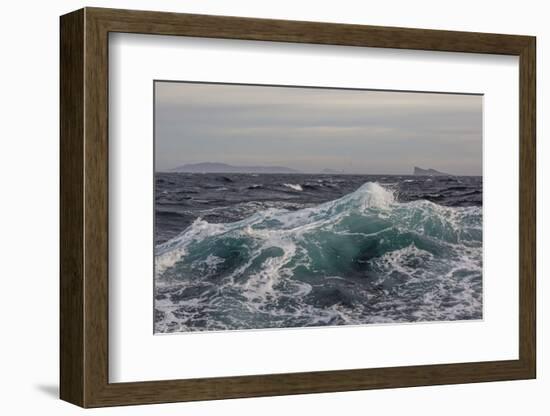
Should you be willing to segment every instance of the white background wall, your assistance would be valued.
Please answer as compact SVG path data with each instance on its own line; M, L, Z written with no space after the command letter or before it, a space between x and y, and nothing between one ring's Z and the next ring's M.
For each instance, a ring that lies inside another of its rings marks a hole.
M543 331L547 309L543 303L550 300L549 286L543 280L549 261L543 258L545 244L550 237L549 223L541 214L549 208L548 192L542 192L550 171L542 165L550 162L550 145L546 144L544 128L545 104L550 98L546 74L550 69L546 64L550 54L550 29L545 1L519 1L387 1L383 2L271 0L267 1L233 0L222 2L213 0L171 1L166 0L82 1L54 0L46 2L17 1L4 2L0 19L1 42L0 83L0 179L2 199L0 206L0 278L2 286L0 293L0 412L7 415L36 413L62 415L77 414L83 410L58 400L58 123L59 51L58 16L84 6L95 6L303 20L536 35L538 44L538 214L538 273L539 359L538 380L329 394L324 394L91 410L87 414L150 415L310 414L323 415L344 414L471 415L486 414L513 415L517 414L544 415L550 411L550 363L544 351L548 337L548 327ZM502 238L507 238L504 226Z

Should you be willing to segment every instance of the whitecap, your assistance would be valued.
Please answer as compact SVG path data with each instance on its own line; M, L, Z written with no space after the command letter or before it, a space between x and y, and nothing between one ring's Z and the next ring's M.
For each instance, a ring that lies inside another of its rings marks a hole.
M296 184L284 183L283 185L296 191L303 191L303 189L300 184Z
M199 218L178 236L157 247L155 255L156 287L162 295L154 305L165 317L154 324L157 332L172 332L184 330L233 329L353 324L381 322L408 322L416 320L449 320L479 317L481 313L482 232L480 207L445 207L425 200L398 202L391 190L373 182L367 182L355 191L340 198L317 205L295 210L258 206L255 213L239 221L213 225ZM174 301L167 297L166 293L174 293Z

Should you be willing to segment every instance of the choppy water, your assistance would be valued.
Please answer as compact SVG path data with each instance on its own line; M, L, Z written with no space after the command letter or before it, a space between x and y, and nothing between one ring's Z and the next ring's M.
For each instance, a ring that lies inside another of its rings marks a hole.
M199 174L157 173L156 182L155 332L273 328L422 321L480 319L482 315L482 187L481 177L418 177L412 176Z

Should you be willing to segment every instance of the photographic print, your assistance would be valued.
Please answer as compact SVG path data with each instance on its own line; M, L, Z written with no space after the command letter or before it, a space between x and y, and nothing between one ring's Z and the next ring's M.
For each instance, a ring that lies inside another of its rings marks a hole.
M166 333L380 324L398 324L418 322L478 320L483 318L482 249L482 145L483 95L265 85L154 81L155 206L154 293L154 333Z

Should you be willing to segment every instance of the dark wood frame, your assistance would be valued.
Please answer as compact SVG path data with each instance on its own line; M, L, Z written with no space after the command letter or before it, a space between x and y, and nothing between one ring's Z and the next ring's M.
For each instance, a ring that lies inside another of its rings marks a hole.
M61 80L60 103L61 159L60 326L60 395L62 399L83 407L91 407L340 391L536 378L535 258L536 240L535 114L536 94L535 84L536 42L535 37L523 36L306 22L91 8L86 8L62 16L60 22L61 35L60 52ZM357 46L511 55L519 56L520 74L519 132L520 172L519 356L518 360L280 374L126 383L109 383L108 373L108 37L109 32L117 32Z

